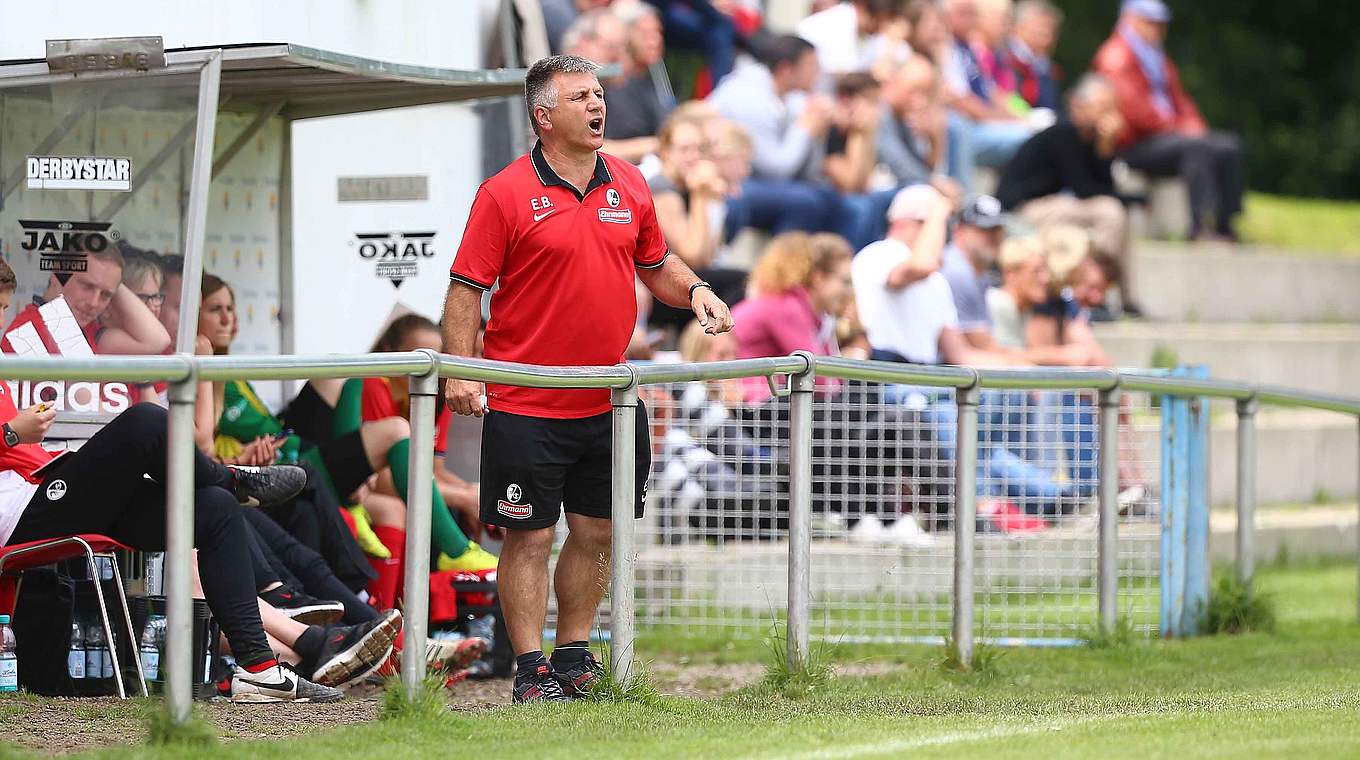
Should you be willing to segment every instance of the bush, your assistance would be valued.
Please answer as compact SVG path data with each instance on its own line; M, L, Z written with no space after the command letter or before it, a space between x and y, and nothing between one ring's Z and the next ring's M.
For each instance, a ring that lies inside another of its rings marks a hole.
M442 673L425 677L413 696L408 697L399 676L393 676L387 679L378 712L380 720L435 720L447 713L447 701L444 691L445 677Z
M766 646L769 658L766 665L766 672L760 684L762 688L779 693L790 699L803 698L826 686L830 679L832 670L829 660L829 650L823 641L810 648L806 661L796 666L790 666L788 657L786 627L782 624L776 624L766 639Z
M1118 617L1112 630L1108 632L1102 630L1098 623L1081 632L1081 637L1088 648L1097 649L1121 649L1132 645L1137 639L1137 633L1131 621L1126 617Z
M150 745L207 746L216 743L218 736L215 726L204 718L196 706L189 719L183 723L176 723L171 720L168 710L161 703L152 703L146 713L145 721L146 731L146 743Z
M985 676L994 676L1000 673L999 662L1006 655L1007 651L993 644L975 640L971 662L965 662L960 653L956 641L951 637L945 637L944 650L938 664L941 670L947 673L975 674Z
M604 671L603 675L592 687L588 697L590 701L607 702L629 702L647 705L654 705L660 701L660 695L653 682L645 663L635 659L631 667L631 678L621 679L613 672L610 645L602 643L596 656Z
M1205 632L1211 634L1234 634L1250 632L1269 632L1274 630L1276 618L1273 599L1266 595L1254 594L1250 588L1242 583L1231 573L1221 573L1212 586L1204 615Z

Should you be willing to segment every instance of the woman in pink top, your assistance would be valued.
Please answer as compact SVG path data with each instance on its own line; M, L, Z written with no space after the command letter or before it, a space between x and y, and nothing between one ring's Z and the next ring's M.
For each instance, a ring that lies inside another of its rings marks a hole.
M839 355L835 337L836 318L851 292L850 264L853 253L844 239L828 232L811 235L790 231L774 238L750 275L750 296L733 309L734 326L733 333L737 341L739 358L785 356L801 349L817 355ZM746 378L746 401L756 403L769 399L771 394L765 378ZM818 388L825 393L840 387L835 380L817 378Z

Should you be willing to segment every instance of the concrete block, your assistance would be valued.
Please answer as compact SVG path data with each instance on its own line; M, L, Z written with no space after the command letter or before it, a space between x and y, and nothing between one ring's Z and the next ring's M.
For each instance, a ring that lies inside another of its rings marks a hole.
M1360 322L1360 258L1285 254L1262 249L1206 244L1162 244L1140 241L1135 245L1130 276L1145 316L1152 320L1168 322Z
M1247 381L1343 395L1355 394L1360 373L1360 325L1300 324L1212 324L1122 322L1094 324L1095 334L1115 364L1124 367L1147 367L1156 348L1161 345L1174 350L1180 362L1208 364L1214 378Z

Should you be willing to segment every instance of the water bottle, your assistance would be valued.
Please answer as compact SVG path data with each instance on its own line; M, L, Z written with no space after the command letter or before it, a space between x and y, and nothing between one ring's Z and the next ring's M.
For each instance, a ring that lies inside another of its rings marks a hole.
M140 655L144 678L149 681L159 680L159 662L164 641L165 627L165 617L158 614L153 614L149 617L143 632L140 648Z
M471 616L467 619L467 636L481 638L486 642L487 654L470 664L468 671L469 677L480 678L489 677L492 673L489 655L494 646L495 617L489 615Z
M0 694L18 691L18 672L15 636L10 626L10 615L0 615Z
M101 627L96 623L92 623L87 626L85 638L86 646L86 655L85 678L90 679L98 679L103 677L105 648L104 647L104 633Z
M67 660L68 674L72 680L83 680L86 676L86 645L84 633L79 622L73 621L71 628L71 642Z

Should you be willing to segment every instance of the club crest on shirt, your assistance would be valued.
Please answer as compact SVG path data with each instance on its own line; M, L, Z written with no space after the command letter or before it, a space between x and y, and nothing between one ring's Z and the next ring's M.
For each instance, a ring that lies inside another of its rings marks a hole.
M609 205L613 208L618 208L621 202L619 193L613 188L609 188L606 193L606 199Z

